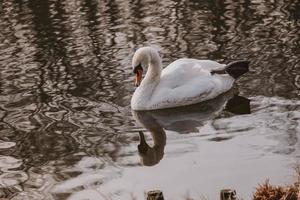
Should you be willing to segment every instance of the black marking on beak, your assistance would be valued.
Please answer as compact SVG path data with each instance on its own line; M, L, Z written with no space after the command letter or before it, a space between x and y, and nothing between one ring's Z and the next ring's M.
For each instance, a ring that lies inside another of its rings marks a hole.
M138 70L143 70L142 65L141 67L141 63L139 64L138 65L134 67L133 72L134 74L138 73Z

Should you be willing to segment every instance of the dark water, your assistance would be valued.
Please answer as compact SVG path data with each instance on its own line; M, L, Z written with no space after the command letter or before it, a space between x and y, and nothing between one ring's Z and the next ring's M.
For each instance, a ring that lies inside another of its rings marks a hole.
M181 199L205 197L217 198L219 189L226 187L236 188L239 195L247 199L258 183L270 178L274 183L283 184L293 182L293 168L300 159L300 125L300 1L295 0L277 1L242 0L238 1L180 1L70 0L18 0L5 0L0 3L0 183L0 199L142 199L145 191L160 188L168 199ZM136 48L151 44L159 48L165 65L176 59L183 57L212 59L225 63L238 59L247 59L251 61L251 72L237 82L239 95L250 99L251 114L239 115L225 108L225 104L232 96L223 96L207 107L199 105L190 109L168 113L131 113L130 99L134 89L130 61ZM150 155L138 154L139 130L143 130L147 141L154 139ZM143 166L143 164L151 163L152 167Z

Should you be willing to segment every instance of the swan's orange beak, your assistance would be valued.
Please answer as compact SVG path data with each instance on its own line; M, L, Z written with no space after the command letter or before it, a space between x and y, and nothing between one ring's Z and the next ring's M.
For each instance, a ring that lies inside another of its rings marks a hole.
M135 74L135 85L137 88L140 84L142 80L143 69L142 71L142 69L138 69Z

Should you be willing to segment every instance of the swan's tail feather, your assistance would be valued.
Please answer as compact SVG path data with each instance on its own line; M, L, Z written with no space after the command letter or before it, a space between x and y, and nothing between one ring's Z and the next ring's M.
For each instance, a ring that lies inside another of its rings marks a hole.
M249 65L250 61L235 61L230 63L225 67L225 71L231 76L236 79L242 75L248 72L249 70Z

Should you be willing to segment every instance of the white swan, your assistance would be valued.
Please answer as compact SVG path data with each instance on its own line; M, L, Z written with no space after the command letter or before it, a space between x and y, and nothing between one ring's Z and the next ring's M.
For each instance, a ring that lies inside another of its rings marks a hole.
M180 59L173 62L163 70L161 59L157 51L151 47L142 47L136 51L133 57L132 62L133 71L136 76L136 80L135 84L137 87L131 99L131 106L133 110L151 110L175 107L189 105L211 99L227 91L232 87L235 80L237 78L248 71L249 61L240 61L232 63L228 65L220 64L214 61L208 60L186 59ZM144 78L142 78L143 73L147 68L147 72Z

